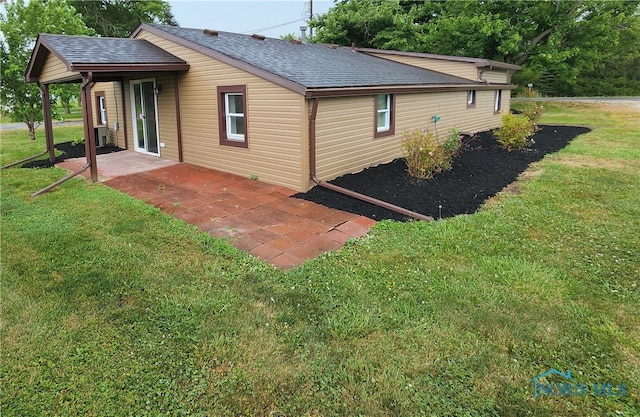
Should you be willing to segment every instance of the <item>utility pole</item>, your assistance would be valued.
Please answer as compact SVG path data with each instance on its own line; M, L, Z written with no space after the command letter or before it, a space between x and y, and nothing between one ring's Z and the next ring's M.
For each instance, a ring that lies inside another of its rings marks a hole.
M313 29L310 24L313 16L313 0L309 0L309 37L311 38L313 35Z

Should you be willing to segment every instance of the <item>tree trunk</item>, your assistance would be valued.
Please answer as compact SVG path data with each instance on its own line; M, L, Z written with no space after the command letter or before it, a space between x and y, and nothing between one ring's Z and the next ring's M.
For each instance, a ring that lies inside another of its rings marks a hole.
M64 108L65 114L71 114L70 105L70 100L69 98L65 98L61 100Z
M27 123L29 135L30 140L36 140L34 123Z

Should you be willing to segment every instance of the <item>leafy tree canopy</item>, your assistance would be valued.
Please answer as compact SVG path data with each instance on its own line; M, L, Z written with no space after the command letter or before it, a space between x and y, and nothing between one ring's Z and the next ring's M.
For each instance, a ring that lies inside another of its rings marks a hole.
M539 1L517 0L445 1L371 0L341 0L325 14L314 19L311 24L316 30L315 41L347 45L355 42L357 46L486 58L525 66L514 77L514 81L532 82L549 94L575 95L596 94L638 94L640 87L638 64L640 57L640 0L545 0Z
M16 0L5 4L5 13L0 15L0 24L3 35L0 39L0 59L1 67L0 94L4 111L8 111L13 120L23 122L27 125L31 139L35 138L34 132L37 124L43 120L40 92L35 84L25 83L24 76L27 65L38 34L44 32L49 33L75 35L93 35L94 31L86 27L81 17L72 6L62 0L34 1Z
M70 0L69 3L75 7L81 14L87 26L94 29L100 36L115 37L128 37L133 30L141 23L158 23L170 25L178 25L172 13L170 5L166 1L158 0L96 0L92 1L80 0Z

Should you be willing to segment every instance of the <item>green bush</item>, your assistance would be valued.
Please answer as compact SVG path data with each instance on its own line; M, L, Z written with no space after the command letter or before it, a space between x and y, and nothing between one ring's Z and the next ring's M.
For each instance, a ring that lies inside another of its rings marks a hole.
M535 124L525 116L506 113L502 114L502 126L494 132L494 136L500 145L505 149L510 152L514 150L520 150L529 146L534 142L530 138L536 130Z
M537 102L533 101L529 102L522 108L521 113L534 124L534 128L537 130L538 123L544 112L544 108L543 105Z
M459 133L457 129L452 129L451 134L444 143L440 143L436 135L425 129L420 129L410 132L403 132L403 140L402 144L403 152L408 167L408 171L411 176L423 179L431 179L439 172L451 170L453 157L457 154L460 146Z

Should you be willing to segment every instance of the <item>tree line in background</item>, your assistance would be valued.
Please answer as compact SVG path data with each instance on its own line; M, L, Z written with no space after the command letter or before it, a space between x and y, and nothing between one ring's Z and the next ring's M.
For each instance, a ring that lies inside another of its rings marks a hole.
M468 1L340 0L326 14L315 17L310 24L317 32L311 41L385 49L485 58L524 66L513 77L514 83L524 86L532 82L537 91L545 95L574 96L640 95L640 0L490 0ZM38 122L42 121L41 98L37 85L24 82L25 70L38 33L122 37L128 36L141 22L177 25L169 4L162 0L56 0L36 1L14 0L5 3L0 19L2 34L0 38L0 98L3 112L8 112L14 120L26 122L32 139ZM68 109L70 100L78 96L78 85L52 85L51 93Z
M640 0L541 0L419 1L397 0L341 0L325 14L315 17L310 25L315 28L314 42L329 43L405 51L484 58L523 66L513 76L514 83L524 86L532 82L537 91L545 95L568 96L591 96L640 95Z
M43 119L41 96L37 85L33 83L25 83L24 76L31 53L39 33L119 37L127 37L141 22L177 25L168 3L161 0L96 0L92 1L72 0L36 0L32 1L14 0L4 4L4 13L0 14L0 28L3 35L0 39L0 90L1 110L8 113L14 121L24 122L27 126L30 138L35 140L35 129ZM51 86L51 93L68 112L71 100L79 96L79 84L61 84Z

